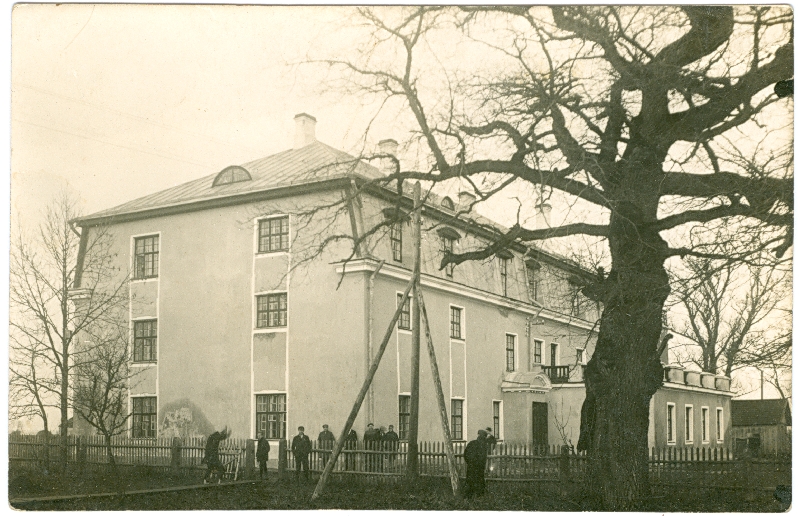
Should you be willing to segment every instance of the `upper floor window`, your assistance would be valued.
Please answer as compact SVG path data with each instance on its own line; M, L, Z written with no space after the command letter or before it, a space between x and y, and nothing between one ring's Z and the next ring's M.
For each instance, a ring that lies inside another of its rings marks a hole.
M501 285L501 291L503 296L508 296L508 274L510 259L504 257L500 257L499 260L500 273Z
M390 238L393 260L397 262L402 262L402 222L398 222L392 223L390 227Z
M157 359L157 320L149 320L147 321L134 321L134 349L133 362L155 362Z
M251 176L247 170L239 166L229 166L221 171L215 178L212 184L212 187L239 182L251 180Z
M455 239L447 236L441 236L442 250L443 254L453 253ZM445 273L448 278L452 278L453 276L455 264L451 263L448 263L445 268Z
M463 399L451 399L451 436L453 440L463 440Z
M270 252L285 251L289 249L289 216L265 219L259 221L259 233L258 252L263 253Z
M584 349L577 349L576 352L576 364L584 364L584 360L585 358L584 353Z
M287 293L279 293L277 294L270 294L257 296L257 328L262 328L283 327L287 326Z
M506 371L511 372L515 371L515 363L516 359L515 355L516 347L516 336L512 334L506 334Z
M159 235L151 235L153 236L139 237L135 238L134 278L139 279L153 278L158 276L159 266Z
M543 341L539 340L534 340L533 345L533 364L542 364L542 355Z
M550 366L557 366L558 364L558 344L556 343L551 343L550 348Z
M156 438L157 409L157 397L134 397L132 400L132 438Z
M450 337L456 339L462 339L462 309L457 307L452 307L451 305L450 310L451 314L450 321Z
M398 322L398 329L411 330L410 296L403 305ZM397 293L397 304L399 305L403 298L403 294Z
M269 439L286 439L286 394L265 394L256 396L256 429L257 435L261 435Z
M531 302L538 301L540 300L540 270L541 266L536 262L532 260L528 260L525 264L527 279L527 283L529 298Z
M581 288L579 285L570 283L570 312L572 316L581 318L583 315L583 301L581 292Z

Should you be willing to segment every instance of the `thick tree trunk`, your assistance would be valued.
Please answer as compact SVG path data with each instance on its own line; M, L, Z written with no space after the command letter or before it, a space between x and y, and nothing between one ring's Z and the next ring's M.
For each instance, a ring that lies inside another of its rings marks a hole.
M638 202L619 206L611 217L609 241L612 258L612 269L606 279L595 289L604 303L596 349L586 369L587 398L582 411L581 439L579 448L586 449L590 460L589 488L602 510L633 510L649 497L648 446L649 407L652 396L662 384L663 370L658 352L662 326L662 315L665 301L670 291L668 277L664 267L666 244L656 232L648 231L646 221L655 217L657 201L647 202L647 193L633 196Z

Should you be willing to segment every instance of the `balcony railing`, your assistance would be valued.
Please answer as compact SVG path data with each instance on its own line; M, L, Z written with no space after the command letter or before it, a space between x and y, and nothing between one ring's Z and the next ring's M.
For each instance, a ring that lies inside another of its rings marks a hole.
M570 380L570 366L542 366L542 369L549 378L552 383L568 383Z

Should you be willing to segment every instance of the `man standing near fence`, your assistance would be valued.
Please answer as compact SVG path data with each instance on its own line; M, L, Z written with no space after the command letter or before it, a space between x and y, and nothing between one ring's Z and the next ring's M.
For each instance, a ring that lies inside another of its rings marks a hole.
M323 450L332 450L335 443L335 435L329 430L329 426L327 424L323 424L323 431L319 433L318 439L317 439L319 447ZM322 468L324 469L331 455L331 451L324 451L321 453L322 457Z
M367 471L371 472L376 471L377 460L378 456L374 453L369 453L378 451L380 447L381 435L379 430L375 429L373 423L369 423L363 439L366 451Z
M222 464L219 457L219 448L221 441L227 438L229 434L227 427L227 425L221 432L217 431L211 434L206 441L205 454L204 458L201 463L207 464L208 469L204 477L204 483L208 483L210 477L213 471L218 471L221 477L225 472L225 468Z
M296 476L299 482L300 479L301 471L304 468L306 479L310 480L311 479L309 467L309 461L308 457L312 450L311 442L308 436L304 434L304 426L298 426L298 435L295 436L292 441L291 450L295 460L296 468Z
M257 443L256 458L259 464L259 475L262 480L267 476L267 464L269 457L270 445L266 437L261 433Z
M384 450L388 451L388 463L390 471L394 471L394 464L396 457L396 452L398 448L399 438L398 434L394 430L393 425L389 425L388 430L382 437L382 446Z
M488 451L487 438L487 434L485 430L479 430L477 439L469 442L464 451L464 457L466 464L466 480L464 488L464 494L465 498L484 495L485 489L485 469Z

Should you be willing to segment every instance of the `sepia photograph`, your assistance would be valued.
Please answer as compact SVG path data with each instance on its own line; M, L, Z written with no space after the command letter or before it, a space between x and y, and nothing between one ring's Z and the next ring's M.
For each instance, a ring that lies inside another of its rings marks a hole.
M24 511L222 510L391 510L484 511L787 512L792 504L793 14L792 5L361 5L90 4L18 3L10 7L10 151L7 507Z

